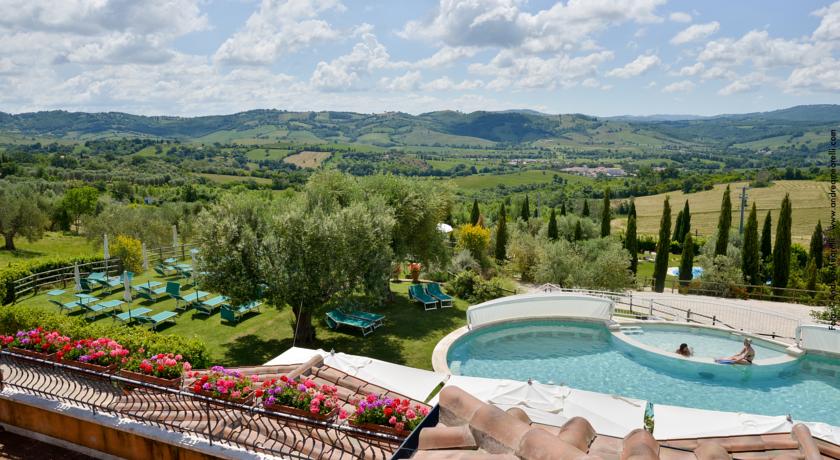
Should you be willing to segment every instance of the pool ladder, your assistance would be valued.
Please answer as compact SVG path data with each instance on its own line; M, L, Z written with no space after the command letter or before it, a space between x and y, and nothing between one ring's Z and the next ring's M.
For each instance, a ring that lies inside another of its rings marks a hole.
M621 328L620 326L620 331L626 335L639 335L644 334L644 332L642 328L637 326L622 326Z

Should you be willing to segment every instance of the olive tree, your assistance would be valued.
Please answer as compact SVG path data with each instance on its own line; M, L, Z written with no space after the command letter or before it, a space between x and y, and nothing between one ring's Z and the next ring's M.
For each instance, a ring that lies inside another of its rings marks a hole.
M0 187L0 234L4 236L6 250L16 250L14 240L15 236L23 236L29 241L34 241L43 237L43 233L48 220L46 214L43 210L39 194L30 186L26 184L17 184L3 183Z

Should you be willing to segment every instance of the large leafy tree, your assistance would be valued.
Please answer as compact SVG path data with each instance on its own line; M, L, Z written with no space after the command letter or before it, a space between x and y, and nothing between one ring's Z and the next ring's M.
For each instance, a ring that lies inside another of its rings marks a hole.
M753 203L744 231L744 238L741 252L742 260L742 270L745 282L752 285L761 284L760 270L761 266L757 217L757 212L755 203Z
M73 223L76 227L76 233L79 231L81 217L85 215L91 215L95 213L99 195L98 189L88 186L84 186L70 189L66 191L60 205L64 208Z
M792 207L788 193L782 202L773 251L773 270L772 285L776 288L786 288L788 283L790 274L791 242Z
M638 261L638 247L636 215L631 215L628 219L625 246L630 255L630 263L629 267L631 272L635 275L637 273Z
M656 248L656 255L654 269L654 291L663 293L669 257L671 230L671 211L668 197L666 196L664 203L660 226L659 237Z
M606 237L610 235L611 214L610 197L610 192L609 188L607 188L604 195L602 211L601 220L601 238Z
M0 185L0 233L4 236L5 250L16 250L14 238L18 236L24 237L30 242L42 238L47 221L47 216L42 208L43 204L38 193L31 186L24 184L11 184L7 183Z
M731 226L732 210L731 206L730 189L728 184L723 195L718 223L716 245L714 255L726 255L728 246L729 232Z
M497 261L503 261L507 258L506 249L508 240L506 216L506 211L504 203L502 203L500 209L497 224L494 255Z
M809 256L814 262L816 269L821 269L823 265L823 232L821 224L819 220L810 241L810 251Z

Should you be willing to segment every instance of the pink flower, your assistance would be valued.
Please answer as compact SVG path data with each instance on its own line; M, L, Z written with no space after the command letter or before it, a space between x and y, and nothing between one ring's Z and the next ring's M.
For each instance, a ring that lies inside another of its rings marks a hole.
M345 409L341 409L339 412L339 419L343 420L347 418L348 416L348 414L346 410Z
M397 420L395 416L392 416L388 421L389 424L391 425L395 425L397 422Z
M416 414L412 409L408 409L406 412L406 417L410 420L414 420L412 419L416 418Z
M399 431L403 431L405 427L404 423L400 422L395 424L394 428Z

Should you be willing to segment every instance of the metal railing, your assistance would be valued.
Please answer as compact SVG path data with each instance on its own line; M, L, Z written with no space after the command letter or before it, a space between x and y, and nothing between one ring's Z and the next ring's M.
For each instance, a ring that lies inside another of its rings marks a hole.
M111 374L98 372L2 350L0 354L0 398L22 393L101 414L130 419L164 431L186 434L206 441L211 445L219 445L264 455L298 459L358 459L385 460L390 458L404 440L400 437L360 429L350 425L265 410L255 404L238 404L179 390L157 386Z
M546 292L572 292L608 298L614 302L616 309L614 316L627 316L639 319L658 319L723 327L730 329L787 341L795 341L796 329L802 322L797 318L721 301L713 302L675 296L652 299L643 295L635 295L631 292L617 292L569 288L565 288L551 284L540 285L539 290Z
M820 291L790 288L775 288L765 285L755 285L711 282L699 280L695 280L688 282L681 282L677 279L670 278L665 280L665 289L675 293L690 294L719 297L787 302L813 306L826 306L828 291ZM650 277L642 280L642 287L652 289L654 280Z

